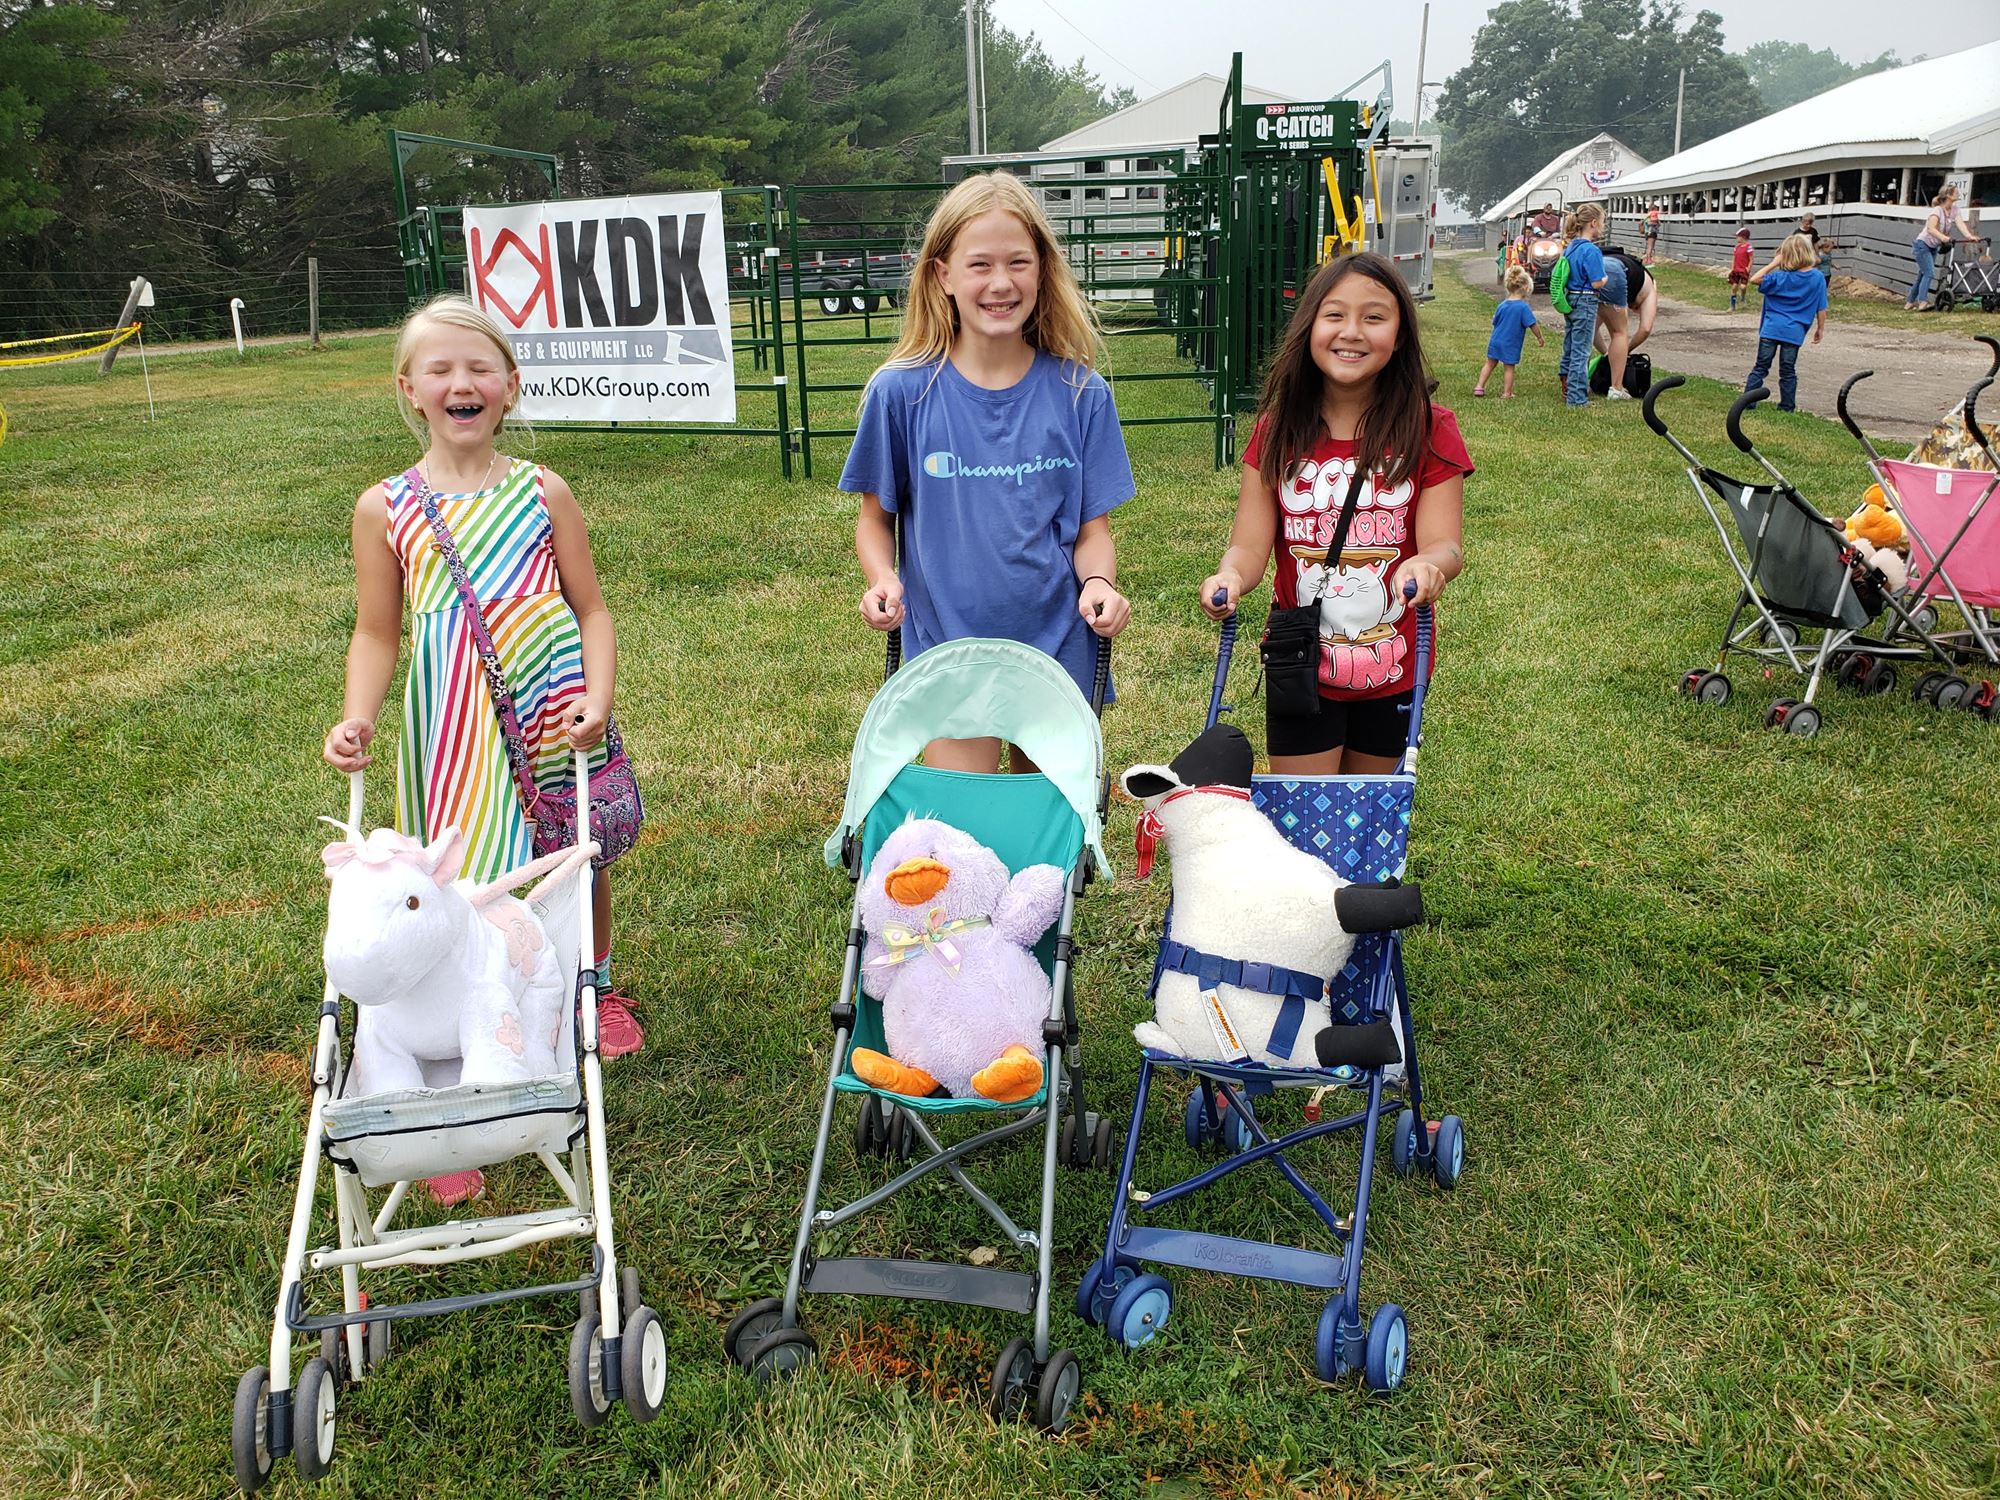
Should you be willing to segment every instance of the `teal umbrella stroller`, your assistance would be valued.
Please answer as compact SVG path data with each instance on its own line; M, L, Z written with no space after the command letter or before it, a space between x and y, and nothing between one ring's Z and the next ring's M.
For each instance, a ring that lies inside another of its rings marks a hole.
M838 994L830 1013L835 1041L785 1294L751 1303L733 1319L724 1337L727 1355L762 1380L790 1374L815 1358L818 1345L799 1320L802 1295L823 1293L952 1302L1030 1316L1033 1333L1005 1345L990 1376L989 1408L999 1421L1029 1409L1046 1432L1063 1428L1081 1387L1081 1372L1070 1349L1049 1350L1051 1254L1057 1164L1109 1170L1112 1144L1111 1124L1084 1108L1072 971L1074 907L1095 872L1109 873L1100 836L1108 793L1098 719L1108 682L1108 643L1099 641L1094 702L1087 702L1060 664L1031 647L1005 640L970 639L933 647L898 670L892 642L889 679L868 706L855 738L842 820L824 848L828 864L842 867L857 887ZM857 1050L885 1051L883 1006L864 989L863 878L883 845L909 818L936 819L991 849L1012 876L1039 864L1063 871L1059 917L1035 951L1052 987L1040 1031L1041 1087L1007 1104L981 1097L916 1096L870 1085L853 1068ZM962 1189L1000 1229L1000 1244L1024 1257L1029 1268L821 1252L833 1233L918 1183L942 1174ZM968 1157L1016 1137L1039 1138L1042 1152L1038 1222L1024 1229L968 1174ZM888 1183L839 1208L821 1208L820 1193L836 1110L844 1096L858 1108L853 1137L859 1155L885 1157L902 1168ZM912 764L929 740L997 736L1024 751L1040 770L1036 774L980 775ZM960 1139L944 1123L954 1114L984 1127Z

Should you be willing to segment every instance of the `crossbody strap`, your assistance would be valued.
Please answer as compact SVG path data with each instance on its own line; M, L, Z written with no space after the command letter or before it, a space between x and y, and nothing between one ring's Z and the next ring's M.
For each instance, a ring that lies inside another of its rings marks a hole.
M532 822L539 791L529 769L524 736L499 657L484 620L480 605L450 531L441 516L437 497L416 465L402 476L432 529L462 603L481 662L488 690L499 722L507 758L525 816Z
M1316 601L1324 594L1326 578L1339 571L1341 558L1357 507L1358 493L1365 476L1357 460L1355 473L1350 479L1327 554L1320 593L1313 601L1299 600L1300 605Z

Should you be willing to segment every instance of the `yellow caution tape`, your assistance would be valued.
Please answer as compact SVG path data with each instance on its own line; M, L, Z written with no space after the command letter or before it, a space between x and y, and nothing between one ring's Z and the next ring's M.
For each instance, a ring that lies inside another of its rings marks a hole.
M70 343L83 339L97 339L101 341L87 347L53 354L35 355L0 355L0 367L21 367L52 364L87 357L118 346L138 333L141 325L135 323L116 329L103 329L36 339L0 342L0 350L45 346L53 344Z
M4 406L0 406L0 444L4 444L7 432L7 418Z

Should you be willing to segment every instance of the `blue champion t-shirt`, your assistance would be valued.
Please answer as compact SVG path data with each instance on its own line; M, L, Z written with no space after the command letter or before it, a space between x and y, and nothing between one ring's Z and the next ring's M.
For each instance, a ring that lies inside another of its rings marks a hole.
M1794 345L1803 344L1819 312L1828 306L1827 282L1816 268L1796 271L1776 270L1766 273L1759 284L1762 296L1762 311L1759 330L1760 337Z
M899 574L905 590L905 657L946 641L970 637L1004 637L1032 645L1059 661L1088 697L1095 666L1094 637L1078 612L1073 552L1080 527L1135 496L1136 488L1110 391L1103 379L1038 350L1027 374L1012 387L994 391L975 386L946 359L941 365L884 368L874 377L864 397L855 439L838 485L842 491L875 494L885 510L899 515L902 535Z
M1512 366L1520 363L1527 329L1537 324L1538 320L1527 300L1510 298L1499 303L1495 311L1486 357Z

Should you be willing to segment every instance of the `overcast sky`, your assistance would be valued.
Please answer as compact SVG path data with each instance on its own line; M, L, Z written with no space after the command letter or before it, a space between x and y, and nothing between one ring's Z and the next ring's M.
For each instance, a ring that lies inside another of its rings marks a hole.
M1233 51L1243 52L1245 82L1303 101L1329 97L1386 57L1393 66L1396 116L1409 119L1416 80L1422 0L988 0L989 15L1012 32L1037 34L1050 55L1063 65L1080 58L1111 88L1129 84L1142 99L1204 72L1226 77ZM1722 16L1727 49L1736 53L1762 40L1801 39L1856 63L1893 49L1906 62L2000 39L2000 0L1924 0L1898 6L1881 0L1815 0L1810 6L1770 0L1710 0L1683 6L1687 15L1706 7ZM1433 0L1424 70L1430 81L1443 81L1470 60L1473 38L1491 7L1490 0Z

